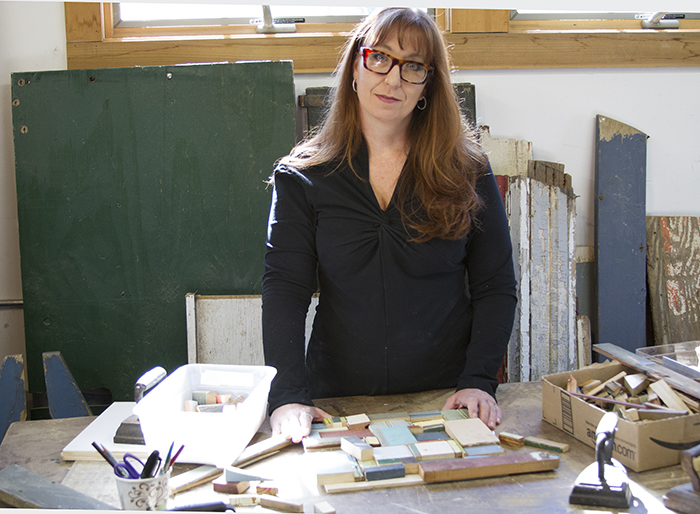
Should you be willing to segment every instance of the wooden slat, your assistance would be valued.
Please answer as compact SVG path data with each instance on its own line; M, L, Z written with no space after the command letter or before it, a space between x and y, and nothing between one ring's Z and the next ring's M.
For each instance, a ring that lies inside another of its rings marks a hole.
M594 212L595 223L596 279L596 342L617 344L630 351L646 345L646 147L647 135L634 128L607 117L599 115L596 122L595 197Z
M483 34L449 34L444 37L450 46L453 64L458 69L516 69L634 67L689 67L700 66L700 31L641 31L578 32ZM335 69L340 50L347 37L345 33L308 34L301 33L275 36L254 35L132 41L118 39L100 42L67 42L68 69L73 69L160 65L230 61L249 59L278 60L293 60L295 73L328 73Z
M49 402L49 411L53 419L86 416L92 416L90 408L60 352L44 352L42 355L46 389Z
M14 422L21 421L25 421L27 417L26 404L25 379L25 373L24 360L22 354L5 356L0 369L0 398L2 398L0 405L0 442L2 441L10 425Z
M664 216L646 218L647 252L647 271L649 294L655 345L662 345L695 340L700 340L700 298L697 293L697 279L700 269L700 217L681 217Z
M519 474L553 470L559 466L559 458L544 452L521 452L506 455L481 457L473 459L455 459L421 462L419 466L420 475L426 483L451 481Z
M659 364L612 344L605 343L592 346L595 351L620 362L628 366L641 372L644 372L656 380L663 379L671 386L697 399L700 399L700 384L694 380L673 371Z
M510 10L496 9L451 9L451 31L453 34L458 33L483 33L508 32L510 21Z
M65 11L66 37L67 42L101 42L104 37L102 12L101 3L75 2L65 2Z

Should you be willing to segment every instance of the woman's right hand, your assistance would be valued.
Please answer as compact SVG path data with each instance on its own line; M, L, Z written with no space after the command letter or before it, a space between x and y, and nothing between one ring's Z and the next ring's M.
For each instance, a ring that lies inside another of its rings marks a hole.
M270 423L272 431L272 435L281 435L295 443L299 443L305 437L310 433L312 421L320 421L333 416L318 408L301 404L286 404L275 409L270 418Z

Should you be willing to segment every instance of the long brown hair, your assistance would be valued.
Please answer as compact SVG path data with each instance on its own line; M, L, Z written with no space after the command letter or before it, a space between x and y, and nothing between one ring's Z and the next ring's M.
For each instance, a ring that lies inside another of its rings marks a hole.
M352 159L362 144L363 138L361 126L359 101L352 88L354 61L361 46L372 46L381 43L395 33L401 47L407 41L423 53L426 64L434 68L424 90L427 106L424 110L414 109L408 132L409 156L397 186L397 205L405 225L418 232L414 240L423 241L433 238L458 239L465 236L473 226L475 214L482 205L476 190L476 179L486 164L486 157L480 150L475 133L461 114L449 74L451 68L445 43L436 24L430 16L420 10L401 8L387 8L375 12L357 26L344 46L342 57L336 70L337 84L334 88L323 123L317 133L297 146L290 156L284 158L279 162L299 168L305 168L320 164L340 165L346 161L353 170Z

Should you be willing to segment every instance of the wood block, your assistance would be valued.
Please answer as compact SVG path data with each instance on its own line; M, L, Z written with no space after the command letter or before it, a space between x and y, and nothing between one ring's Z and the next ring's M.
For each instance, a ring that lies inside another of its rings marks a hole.
M219 413L223 412L225 405L221 404L214 403L212 404L201 404L196 406L196 411L202 413Z
M279 491L278 487L272 482L267 481L263 481L256 486L256 490L257 494L261 495L265 494L273 496L277 495Z
M464 457L465 453L464 449L456 440L452 439L448 439L447 441L451 446L455 452L455 456L458 458Z
M445 421L445 430L452 438L456 440L464 447L485 444L497 444L499 441L498 437L478 418L472 419L464 419L449 421Z
M399 463L403 465L405 469L406 474L419 474L419 464L417 459L413 457L410 458L401 458Z
M379 440L382 446L397 446L402 445L415 444L417 441L415 437L410 431L408 427L402 426L395 427L387 427L376 429L377 430L372 429L375 435Z
M502 455L506 453L504 449L499 445L496 444L492 445L482 445L464 448L465 457L480 457L492 455Z
M595 395L599 394L600 392L604 390L607 384L624 378L628 374L623 371L613 377L609 379L595 387L586 391L582 390L584 394Z
M692 412L696 413L700 412L700 401L697 400L677 391L674 391L679 397L686 405Z
M599 387L602 383L601 381L596 379L592 379L584 383L579 386L583 394L592 395L591 390L592 391Z
M260 498L255 495L241 495L239 496L233 496L229 497L229 503L235 507L252 507L260 505Z
M380 428L393 427L406 427L408 428L412 426L411 422L403 419L395 419L397 420L372 421L368 429L375 430Z
M372 447L376 447L381 446L381 444L379 440L376 436L372 435L371 436L367 436L364 438L366 442L372 446Z
M42 509L78 509L101 510L115 510L113 506L43 477L17 465L13 464L0 471L0 503L11 507L25 509L35 508Z
M225 476L223 475L212 481L214 491L223 493L232 494L241 494L247 491L250 487L250 482L246 481L228 482Z
M418 422L441 421L443 420L442 413L438 410L432 410L430 411L424 411L412 413L409 413L411 423L415 424Z
M292 444L290 440L286 439L284 436L278 435L258 442L248 446L239 456L233 464L234 466L243 467L258 461L277 452L281 449L286 447Z
M617 381L613 381L605 384L605 388L609 393L615 397L619 395L623 389L623 386L619 383Z
M453 448L448 441L430 441L428 442L418 442L408 446L409 449L418 461L429 460L433 460L454 458L457 456Z
M384 479L400 478L405 476L405 468L403 464L392 464L388 465L381 465L376 467L365 469L365 477L367 481L386 480Z
M370 423L369 417L365 414L360 414L358 415L346 416L346 425L348 429L353 430L357 430L366 429Z
M623 379L623 384L631 396L637 396L646 389L649 383L649 379L645 373L636 373L638 374L628 375Z
M660 399L670 408L674 410L689 412L689 409L683 401L663 379L650 384L648 387L653 393L657 394Z
M334 450L340 448L341 437L336 437L322 438L318 431L311 431L311 433L301 441L305 451Z
M198 402L194 400L186 400L184 403L184 411L189 412L196 412L197 410Z
M339 468L335 470L325 471L317 474L317 484L320 485L354 482L355 482L355 474L353 469Z
M326 418L322 421L327 428L332 428L336 429L341 428L346 426L345 418L336 416L332 418Z
M469 418L468 409L454 409L452 410L445 410L441 411L442 416L445 421L450 421L454 420L467 419Z
M562 453L566 452L570 449L568 444L556 442L541 438L533 437L525 437L524 442L525 446L526 446Z
M171 494L176 494L188 490L208 481L210 481L223 474L224 470L213 466L203 465L175 476L171 476L169 480L169 486Z
M349 429L346 427L338 429L325 429L318 432L321 438L332 438L343 437L348 436ZM355 435L359 437L365 437L367 433L371 436L372 432L368 430L357 430L351 435Z
M409 486L419 485L424 483L423 479L417 474L411 474L400 478L380 480L381 481L367 481L344 484L331 484L323 486L327 494L351 492L365 490L384 489L389 488Z
M372 459L374 454L373 447L358 437L357 436L341 437L341 449L352 456L361 461Z
M405 411L396 411L398 412L393 412L373 414L369 414L368 416L372 422L383 421L397 420L399 419L409 421L411 416Z
M418 442L431 441L446 440L450 439L449 435L443 430L439 431L429 432L425 432L418 434L414 434Z
M314 504L314 513L321 514L337 514L335 509L328 501L319 502Z
M498 435L500 443L519 448L525 445L524 436L512 433L506 432L502 432Z
M571 374L569 378L567 381L567 386L566 390L569 392L577 392L578 390L578 386L576 378L572 375Z
M388 446L386 447L382 446L373 449L375 461L380 464L390 462L394 463L399 461L402 459L415 457L406 444L398 446Z
M623 415L628 421L632 422L636 422L640 420L639 414L638 413L638 409L632 408L628 408L630 409L623 408Z
M260 507L266 508L282 512L303 513L303 503L300 503L282 500L273 496L260 496Z
M689 413L686 411L679 411L667 409L638 409L638 414L641 420L655 420L666 419L681 416L687 415Z
M420 475L425 483L441 482L510 475L553 470L559 466L559 457L542 452L535 452L529 453L519 452L507 455L491 456L468 459L454 459L438 461L426 461L420 463Z

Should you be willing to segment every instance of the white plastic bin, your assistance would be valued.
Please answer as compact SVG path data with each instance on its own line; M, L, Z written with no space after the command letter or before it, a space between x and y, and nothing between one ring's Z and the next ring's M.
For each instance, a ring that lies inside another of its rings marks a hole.
M276 373L276 369L268 366L223 365L212 364L188 364L177 369L156 386L134 407L134 412L139 418L147 449L167 450L174 441L174 452L183 444L184 448L176 462L208 464L220 467L230 466L248 444L265 419L270 384ZM184 412L184 400L190 400L194 390L216 390L221 394L243 395L247 398L234 409L226 409L223 413Z

